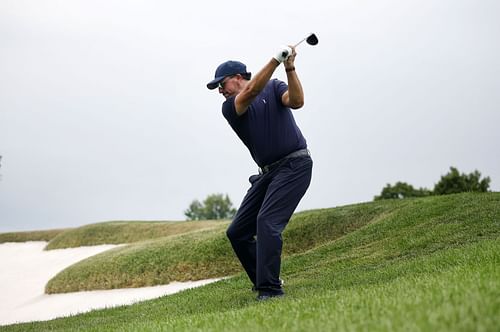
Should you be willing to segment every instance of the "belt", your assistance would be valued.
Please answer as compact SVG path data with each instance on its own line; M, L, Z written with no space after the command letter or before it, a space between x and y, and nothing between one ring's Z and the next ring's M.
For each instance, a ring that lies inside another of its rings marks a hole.
M306 148L307 149L303 149L295 151L289 154L282 158L277 161L259 168L259 174L264 174L270 171L281 164L283 162L288 159L293 158L305 156L310 156L310 153L308 149Z

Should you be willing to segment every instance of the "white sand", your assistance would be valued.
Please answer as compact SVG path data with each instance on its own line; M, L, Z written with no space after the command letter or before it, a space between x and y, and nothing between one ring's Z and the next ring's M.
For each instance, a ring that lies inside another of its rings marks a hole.
M220 279L201 280L194 282L174 282L167 285L152 287L80 292L50 295L44 294L44 287L49 280L63 269L83 259L94 255L114 247L116 245L107 245L43 251L47 242L28 242L24 243L10 243L0 244L0 325L4 325L21 322L48 320L59 317L67 316L96 309L129 304L178 292L185 289L201 286L216 281Z

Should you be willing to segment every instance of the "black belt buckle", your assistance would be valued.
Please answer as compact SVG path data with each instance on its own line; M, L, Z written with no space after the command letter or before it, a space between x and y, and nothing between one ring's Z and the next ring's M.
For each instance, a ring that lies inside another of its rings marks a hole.
M259 173L260 175L264 174L268 172L276 166L280 165L284 160L301 156L310 156L310 153L308 149L301 149L290 154L275 162L268 165L262 166L264 167L259 168Z

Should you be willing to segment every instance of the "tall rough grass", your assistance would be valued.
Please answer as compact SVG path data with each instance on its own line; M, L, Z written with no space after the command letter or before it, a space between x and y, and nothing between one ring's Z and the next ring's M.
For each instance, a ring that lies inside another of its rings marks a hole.
M216 221L158 221L154 222L136 221L112 221L87 225L60 233L51 240L46 248L46 250L105 244L116 244L131 243L185 233L203 229L209 229L218 226L220 222Z
M34 231L16 232L0 233L0 243L15 242L42 241L50 241L58 235L69 230L70 229L54 229L52 230Z

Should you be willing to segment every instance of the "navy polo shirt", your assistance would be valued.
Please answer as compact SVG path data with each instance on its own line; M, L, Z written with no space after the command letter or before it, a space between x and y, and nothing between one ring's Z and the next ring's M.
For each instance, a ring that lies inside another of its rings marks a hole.
M296 123L290 109L282 104L281 97L288 89L287 83L274 79L269 81L261 92L254 100L243 115L239 116L237 115L234 103L235 96L229 98L222 104L222 113L232 128L245 145L249 150L252 157L258 166L262 167L270 164L293 152L307 147L306 141Z

